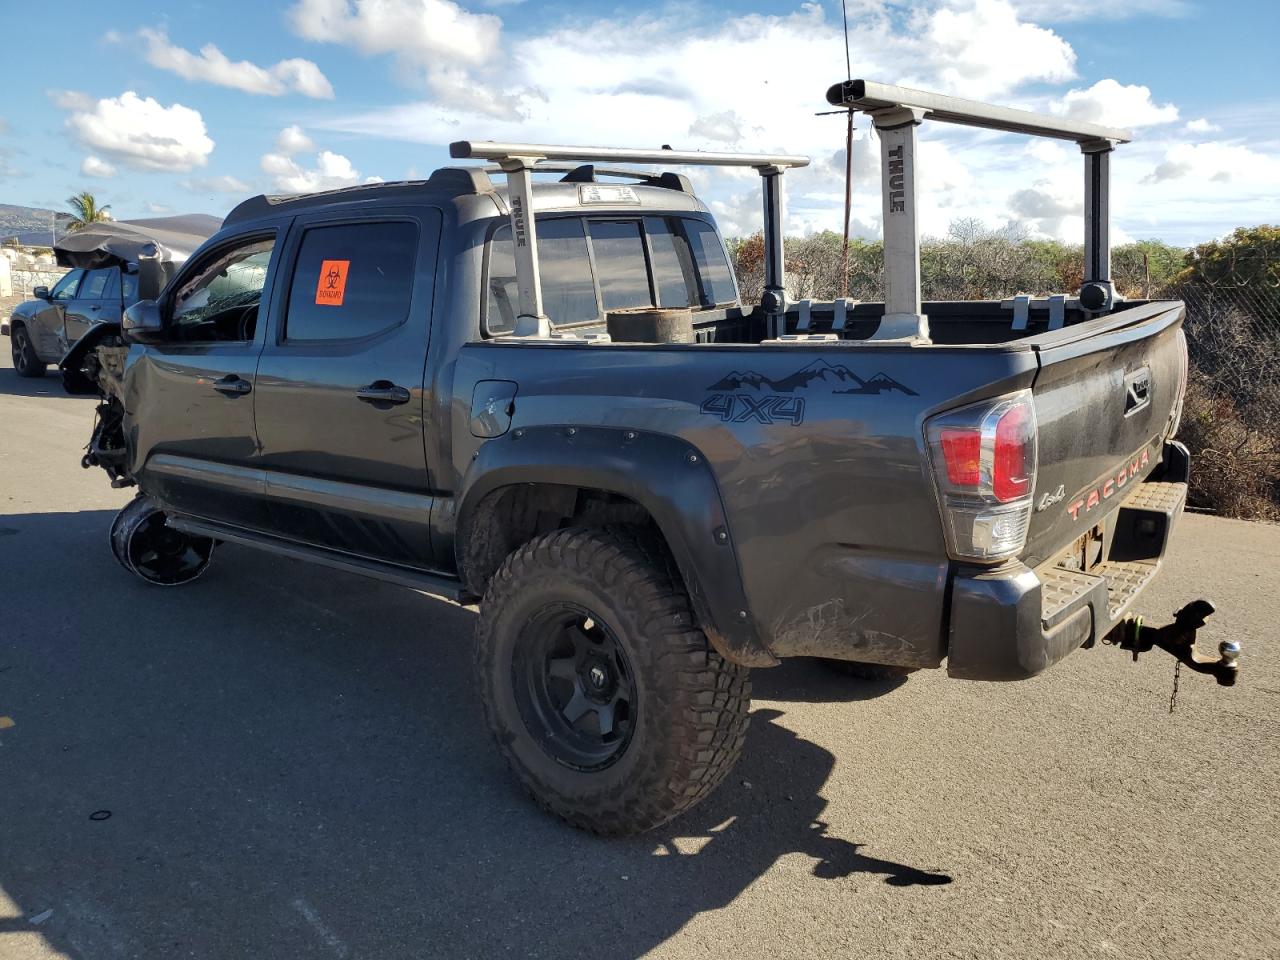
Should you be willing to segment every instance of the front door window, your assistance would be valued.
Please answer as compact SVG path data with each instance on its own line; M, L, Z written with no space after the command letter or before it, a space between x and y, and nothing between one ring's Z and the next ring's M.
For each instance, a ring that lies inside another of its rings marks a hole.
M169 326L170 338L179 342L241 342L254 340L260 305L274 245L274 237L259 237L247 242L217 251L185 278L173 296L173 311Z
M85 271L78 269L69 272L57 283L51 292L51 300L58 302L68 301L74 298Z

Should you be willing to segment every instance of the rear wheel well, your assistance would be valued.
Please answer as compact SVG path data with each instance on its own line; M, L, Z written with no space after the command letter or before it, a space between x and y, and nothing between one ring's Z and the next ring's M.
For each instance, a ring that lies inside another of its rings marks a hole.
M662 535L649 511L634 500L606 490L558 484L532 483L505 486L488 493L467 516L458 532L457 561L461 579L473 593L482 597L489 581L507 557L516 549L536 537L570 526L597 526L623 524L652 528L661 539Z

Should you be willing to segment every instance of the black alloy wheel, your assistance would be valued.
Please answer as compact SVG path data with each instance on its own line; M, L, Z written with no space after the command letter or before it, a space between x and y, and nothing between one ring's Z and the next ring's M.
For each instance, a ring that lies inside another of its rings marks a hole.
M579 771L593 771L609 765L628 748L639 698L633 674L625 652L612 630L583 607L570 603L550 604L528 622L518 642L512 665L512 685L522 720L543 749L558 762Z
M31 341L29 333L23 325L14 325L10 331L11 354L14 370L20 377L31 378L41 377L45 374L47 365L40 361Z

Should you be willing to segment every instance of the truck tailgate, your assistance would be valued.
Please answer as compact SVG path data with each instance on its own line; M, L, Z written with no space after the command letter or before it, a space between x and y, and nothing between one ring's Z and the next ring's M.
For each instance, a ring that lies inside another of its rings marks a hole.
M1181 327L1185 309L1180 302L1164 301L1139 305L1092 321L1042 335L1031 340L1040 357L1040 370L1032 387L1038 425L1038 465L1034 506L1022 560L1032 568L1061 552L1111 515L1133 488L1159 466L1164 442L1175 426L1186 378L1186 346Z

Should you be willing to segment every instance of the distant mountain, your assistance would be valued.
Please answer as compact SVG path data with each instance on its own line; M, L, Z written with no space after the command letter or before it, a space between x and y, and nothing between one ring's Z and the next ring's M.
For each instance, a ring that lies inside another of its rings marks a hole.
M0 204L0 243L12 242L15 236L20 244L34 246L51 246L51 216L56 215L53 210L5 204ZM62 235L64 231L64 221L69 215L60 212L55 213L59 220L58 235Z

